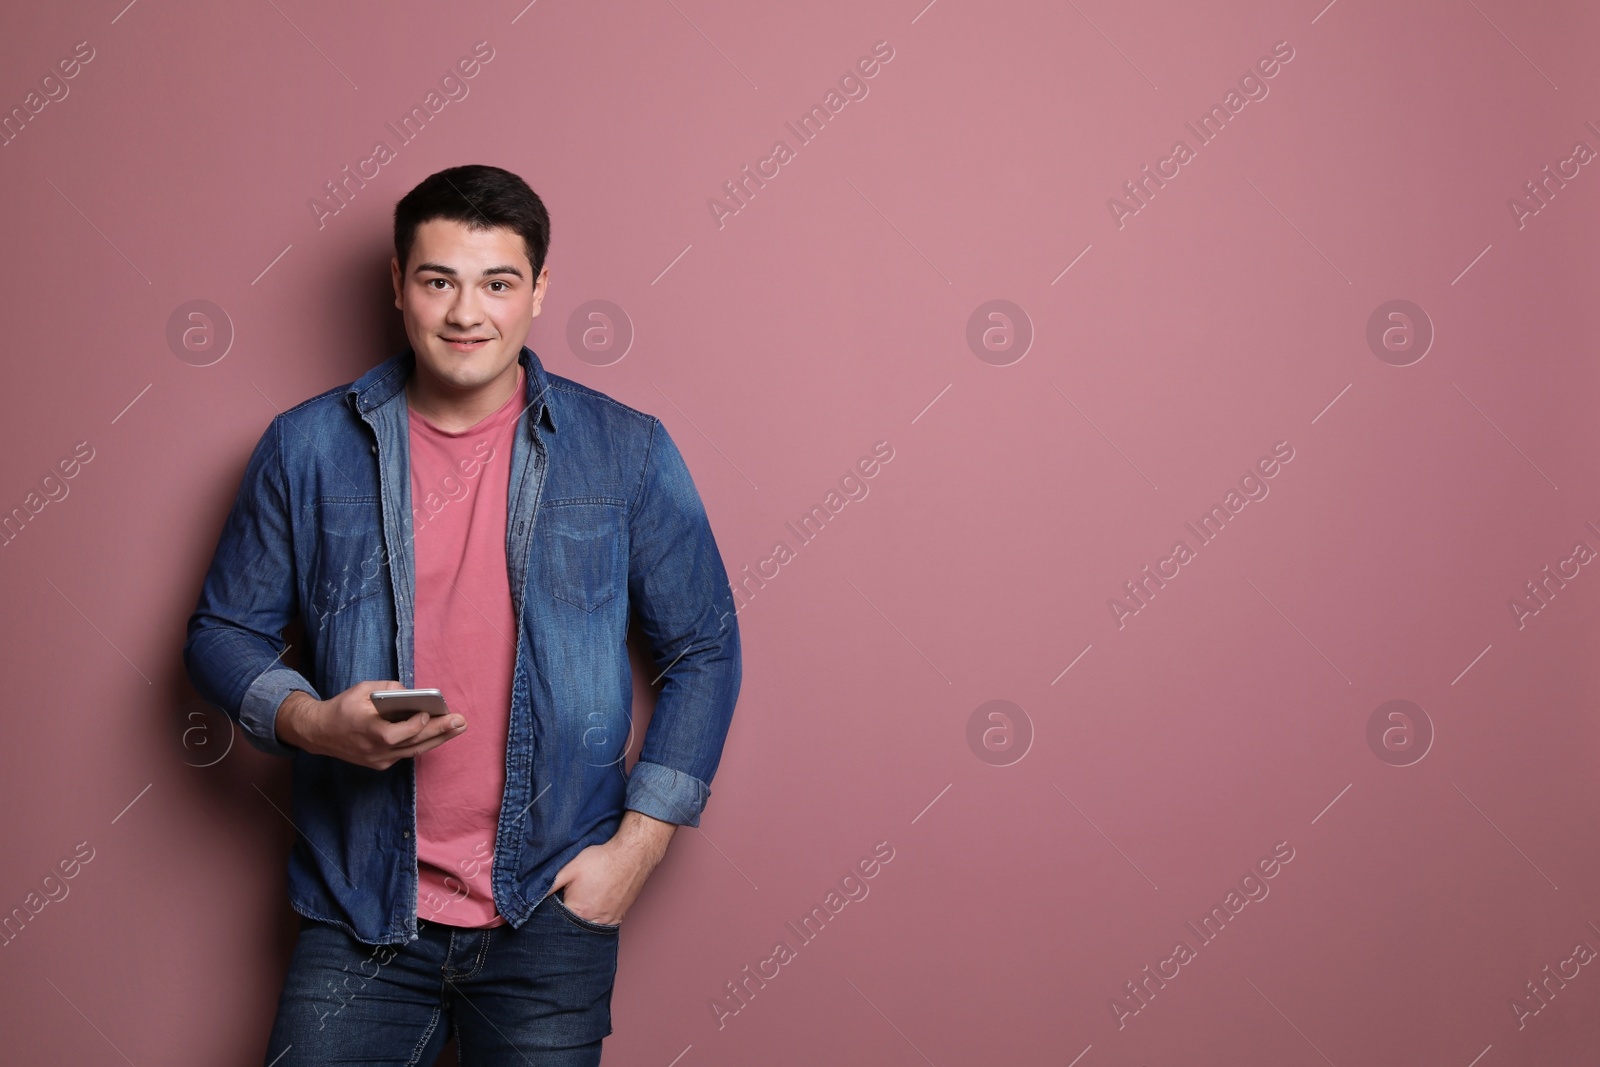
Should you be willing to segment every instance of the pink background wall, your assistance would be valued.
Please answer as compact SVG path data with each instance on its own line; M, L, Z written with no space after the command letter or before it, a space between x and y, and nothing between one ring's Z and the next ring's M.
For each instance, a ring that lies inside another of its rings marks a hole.
M253 751L192 693L180 664L185 622L250 449L275 411L355 377L404 343L387 287L395 199L436 169L481 161L520 172L550 205L552 290L529 342L551 368L662 417L685 452L736 580L786 540L796 554L747 599L743 695L702 828L683 831L625 923L608 1064L1573 1065L1600 1040L1600 787L1596 787L1600 517L1595 226L1600 142L1599 12L1582 2L1019 3L585 4L109 2L13 12L0 43L0 108L63 90L0 149L7 334L0 509L56 495L0 553L6 689L0 913L22 906L75 847L92 857L0 952L6 1059L26 1063L259 1064L294 930L285 895L287 765ZM811 544L786 530L881 440L894 456ZM809 945L786 930L883 841L895 856ZM808 145L786 130L881 40L892 56ZM387 130L481 41L494 55L408 145ZM1187 529L1278 444L1292 455L1207 545ZM707 201L783 139L794 157L721 226ZM1278 44L1283 62L1208 145L1188 130ZM396 155L319 226L311 201L382 138ZM567 339L594 299L623 309L632 345L593 352ZM1188 930L1277 847L1281 862L1209 944ZM1183 539L1194 554L1134 615L1108 605ZM193 353L168 335L195 299L221 308L214 345ZM1141 207L1123 189L1182 139L1194 153ZM782 938L797 954L741 1003L726 988ZM1415 305L1388 347L1367 337L1398 299ZM93 456L69 481L45 481L80 441ZM1014 305L984 348L987 302ZM70 81L40 79L87 41Z

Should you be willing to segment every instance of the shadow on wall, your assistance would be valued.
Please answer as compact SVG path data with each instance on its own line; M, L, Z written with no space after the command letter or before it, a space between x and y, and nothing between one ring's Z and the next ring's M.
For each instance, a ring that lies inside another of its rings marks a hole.
M409 345L401 312L394 305L394 294L391 276L391 262L395 256L391 244L374 249L375 257L381 260L377 269L358 267L363 270L370 270L373 281L375 297L372 307L372 317L367 324L379 347L368 367L398 352ZM353 378L369 368L362 367Z

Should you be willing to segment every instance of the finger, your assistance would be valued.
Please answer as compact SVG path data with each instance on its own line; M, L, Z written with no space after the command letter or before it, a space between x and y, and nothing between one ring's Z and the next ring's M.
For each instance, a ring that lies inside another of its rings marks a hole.
M451 739L462 731L451 731L453 732L435 736L429 740L393 750L385 755L393 756L398 759L417 756L438 747Z
M390 723L380 718L377 732L380 739L391 747L414 742L420 739L420 734L427 728L430 717L426 711L418 711L407 718L395 723Z
M426 740L438 735L444 735L447 739L466 729L466 721L461 715L445 715L434 717L431 721L430 725L418 736L417 741Z
M464 730L466 725L464 718L459 715L434 716L429 723L415 735L401 742L402 745L414 745L438 739L447 740Z
M449 722L459 716L437 716L421 731L399 744L407 746L430 742L436 739L447 740L464 730L465 724L463 720L461 727L452 727Z

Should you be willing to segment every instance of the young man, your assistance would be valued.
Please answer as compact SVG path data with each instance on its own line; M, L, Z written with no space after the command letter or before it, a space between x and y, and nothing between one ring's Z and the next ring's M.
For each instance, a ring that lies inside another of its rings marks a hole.
M396 205L392 281L411 346L359 378L276 415L253 451L189 625L184 664L199 693L232 715L254 747L292 759L292 820L298 832L289 860L289 903L303 917L265 1059L272 1067L350 1062L430 1065L453 1031L462 1065L595 1065L609 1021L621 921L679 825L699 825L742 680L732 592L704 510L683 459L659 420L548 371L524 343L548 287L549 218L539 197L514 173L470 165L429 176ZM650 644L662 685L636 766L625 773L633 694L625 639L631 613ZM385 720L369 697L375 689L440 688L450 714ZM297 616L305 628L299 671L282 664L284 627Z

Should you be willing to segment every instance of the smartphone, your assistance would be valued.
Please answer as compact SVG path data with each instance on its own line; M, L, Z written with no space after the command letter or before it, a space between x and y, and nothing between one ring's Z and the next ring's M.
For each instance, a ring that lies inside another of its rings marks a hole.
M446 703L440 690L436 688L423 689L375 690L369 696L379 715L391 722L404 721L420 711L427 711L431 717L448 714Z

